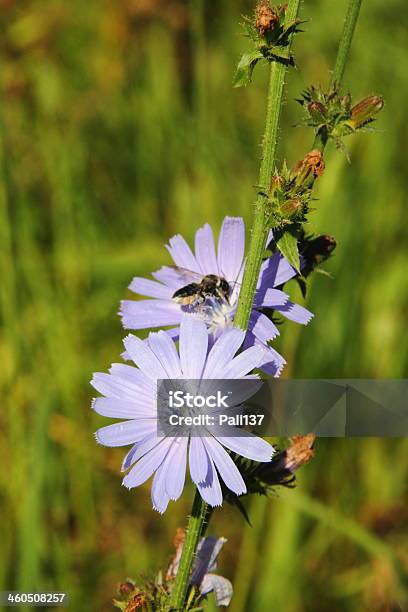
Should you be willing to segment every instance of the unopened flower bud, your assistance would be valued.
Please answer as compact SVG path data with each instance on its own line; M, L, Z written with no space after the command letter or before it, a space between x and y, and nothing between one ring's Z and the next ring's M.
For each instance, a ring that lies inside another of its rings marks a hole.
M289 448L286 449L285 468L292 474L298 470L302 466L307 463L313 458L314 454L313 446L316 438L315 434L309 433L311 434L293 436L291 440L292 444Z
M306 238L302 241L300 250L302 255L302 265L301 270L304 277L309 276L312 271L320 264L327 260L336 247L336 242L335 238L329 235L322 234L313 238Z
M255 26L261 36L265 36L268 32L272 32L279 23L279 15L269 4L266 0L261 0L256 7L255 12Z
M121 596L128 597L134 593L135 589L135 585L132 581L128 580L126 582L119 584L118 588L118 592Z
M345 94L340 100L340 103L343 109L348 113L350 112L351 102L351 97L350 93Z
M280 210L282 214L285 218L290 218L295 216L302 208L302 204L300 200L298 199L289 199L284 202L281 206Z
M362 127L373 120L375 115L384 107L384 100L378 96L368 96L353 107L351 109L351 118L349 122L355 130Z
M285 182L283 177L281 175L275 174L272 177L270 187L270 192L277 191L281 190Z
M312 178L315 179L323 174L325 166L322 153L317 149L311 151L300 161L293 167L292 174L295 176L296 184L300 186L307 186L310 182Z
M326 108L321 102L313 101L308 104L307 108L310 115L314 120L321 121L326 117Z
M313 446L316 436L312 434L294 436L291 439L291 445L286 449L276 454L270 463L261 463L257 469L256 475L261 481L269 485L284 484L291 482L290 477L303 465L307 463L313 458L314 454Z

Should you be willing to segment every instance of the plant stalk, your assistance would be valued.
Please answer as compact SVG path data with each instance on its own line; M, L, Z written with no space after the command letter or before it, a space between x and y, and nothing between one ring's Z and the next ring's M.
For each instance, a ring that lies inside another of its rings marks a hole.
M337 84L340 85L342 81L351 45L357 22L361 6L362 0L349 0L349 3L341 37L335 63L335 66L332 74L331 85Z
M347 61L361 6L362 0L349 0L347 11L336 57L335 64L332 74L330 86L332 88L341 86ZM323 153L325 147L327 143L328 136L326 131L320 130L316 134L313 145L313 149L318 149Z
M208 507L206 503L202 498L197 488L196 490L191 513L189 518L181 557L170 598L170 610L185 610L184 606L188 590L192 567L199 540L203 532Z
M265 130L262 145L262 153L259 177L258 192L255 207L255 212L248 251L247 260L235 317L235 325L243 330L247 328L254 298L268 231L268 199L267 195L270 185L275 162L278 139L278 131L282 102L285 76L287 64L279 62L272 62L270 68ZM300 0L289 0L286 11L286 21L290 22L296 19L298 15ZM286 49L286 57L290 58L290 43Z

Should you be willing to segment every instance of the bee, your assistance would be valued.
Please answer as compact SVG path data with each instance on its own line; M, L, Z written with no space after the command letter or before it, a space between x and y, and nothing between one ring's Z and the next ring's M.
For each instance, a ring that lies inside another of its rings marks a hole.
M222 277L212 274L201 276L193 273L189 271L189 275L197 276L197 282L192 282L180 288L173 294L172 299L176 302L184 306L194 306L202 304L209 298L215 298L229 303L229 299L231 290L230 284Z

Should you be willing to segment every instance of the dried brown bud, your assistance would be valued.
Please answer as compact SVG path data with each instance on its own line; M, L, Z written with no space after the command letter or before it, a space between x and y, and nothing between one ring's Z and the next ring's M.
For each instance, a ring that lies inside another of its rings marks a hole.
M138 594L129 601L125 609L125 612L134 612L137 610L150 610L151 608L148 604L148 600L144 594L140 593L141 594Z
M367 123L372 121L375 115L382 109L384 105L384 101L381 97L377 96L368 96L351 108L351 117L350 121L355 129L362 127Z
M313 434L295 436L291 438L291 445L286 449L277 453L269 463L264 463L260 464L255 473L256 477L263 482L271 486L280 484L287 485L292 483L294 479L294 473L303 465L311 460L314 455L313 445L316 436Z
M299 435L291 437L291 446L286 449L285 468L293 474L295 472L303 465L309 462L313 458L314 454L313 446L316 438L315 434L310 433L306 435Z
M320 120L322 120L326 115L326 110L325 106L321 103L316 101L311 101L307 106L308 111L310 115L313 119Z
M311 151L300 161L293 167L292 173L296 179L296 184L300 185L304 185L310 182L311 178L315 179L323 174L325 169L325 166L322 153L317 149Z
M279 15L269 4L266 0L261 0L256 7L255 12L255 26L261 36L265 36L266 33L274 30L276 26L279 22Z
M276 190L281 190L285 182L283 177L281 175L275 174L274 174L271 179L270 192L272 192Z
M118 585L118 592L121 596L128 597L135 591L135 585L131 582L129 580L125 582Z
M174 548L175 546L176 552L179 548L179 547L183 545L185 538L185 529L181 527L176 528L176 533L173 542Z

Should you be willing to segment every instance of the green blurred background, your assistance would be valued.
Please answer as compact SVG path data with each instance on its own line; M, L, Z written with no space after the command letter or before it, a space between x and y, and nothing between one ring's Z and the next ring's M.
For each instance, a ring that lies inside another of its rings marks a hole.
M91 372L104 370L119 357L123 333L116 312L133 275L145 275L169 260L162 244L178 230L191 240L197 227L208 220L217 231L224 214L242 215L250 222L264 117L266 70L257 68L253 85L245 90L231 89L234 66L248 42L240 36L239 20L252 6L241 0L206 1L155 0L0 0L0 138L0 253L2 326L0 347L2 398L0 417L0 589L69 591L74 612L110 610L117 583L128 577L150 577L169 560L175 529L184 523L192 498L192 487L162 517L150 509L149 484L130 493L119 485L122 450L97 447L91 433L107 421L90 412ZM404 0L364 2L344 81L356 100L375 92L387 99L374 133L360 134L346 141L352 164L331 146L327 153L327 171L319 183L311 231L335 234L339 246L326 268L334 277L315 275L307 305L317 316L306 329L288 322L276 346L288 360L285 377L402 377L407 375L408 250L404 166L407 160L406 99L408 80L404 23L408 11ZM331 440L318 440L316 458L299 473L297 490L284 490L270 500L256 499L251 510L252 530L229 506L216 513L209 532L228 537L217 570L234 581L235 593L230 610L304 612L401 610L408 559L407 440ZM347 1L305 0L301 15L309 21L294 43L298 67L289 73L279 152L292 165L310 149L313 136L308 128L298 127L302 109L293 100L308 84L327 84L340 34ZM295 285L290 292L301 301Z

